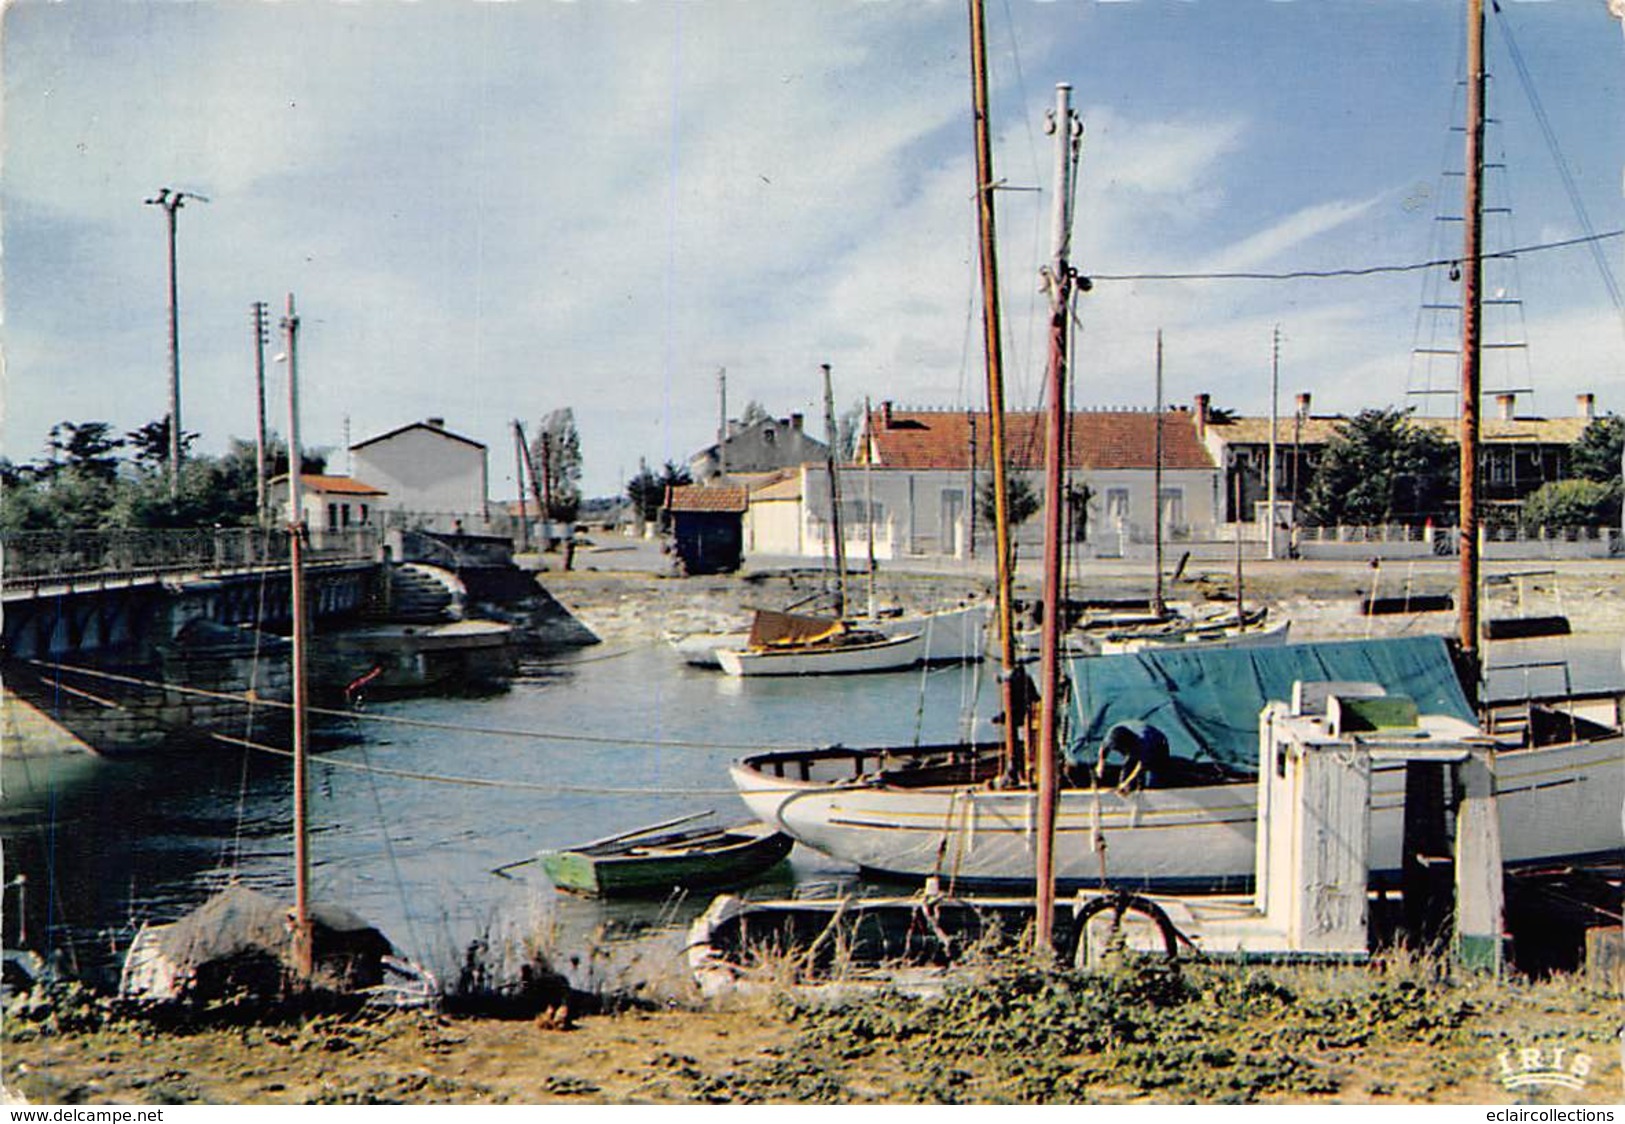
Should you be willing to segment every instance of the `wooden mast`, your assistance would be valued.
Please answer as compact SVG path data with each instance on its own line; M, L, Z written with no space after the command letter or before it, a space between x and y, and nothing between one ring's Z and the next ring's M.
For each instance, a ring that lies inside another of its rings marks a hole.
M838 474L839 436L835 417L830 364L821 364L823 377L828 450L827 465L831 511L831 532L833 540L833 557L836 574L836 617L845 618L847 611L845 547L840 511L841 499Z
M1023 720L1016 696L1017 662L1015 652L1013 609L1013 557L1008 516L1008 477L1005 452L1004 398L994 196L988 100L984 0L969 0L980 276L983 310L983 331L990 430L989 438L994 518L996 593L999 630L1001 700L1004 718L1003 773L1012 780L1020 771L1022 754L1018 729Z
M1067 332L1074 278L1070 258L1070 241L1073 145L1079 133L1070 105L1070 85L1063 83L1056 86L1056 105L1049 125L1055 137L1055 160L1052 240L1053 254L1046 273L1051 305L1046 391L1049 407L1046 421L1043 573L1044 591L1041 639L1040 716L1036 753L1037 824L1035 949L1042 955L1052 946L1055 895L1054 846L1058 791L1058 733L1062 694L1060 638L1064 585L1062 571L1062 521L1065 480Z
M295 897L292 920L292 949L295 971L301 979L308 981L314 970L313 933L309 911L308 886L309 864L307 829L307 725L306 612L303 566L303 543L305 528L302 506L302 458L297 390L297 340L299 323L293 293L286 297L286 313L281 325L285 332L288 374L289 446L289 519L292 631L293 816Z
M1479 432L1481 333L1483 136L1484 132L1484 20L1482 0L1468 0L1467 57L1467 106L1465 170L1464 242L1462 266L1462 351L1459 450L1460 515L1459 574L1459 642L1475 681L1477 677L1479 618L1479 556L1476 479Z
M1159 618L1165 616L1164 581L1164 541L1162 491L1164 448L1163 344L1163 336L1160 328L1156 336L1155 380L1155 450L1153 491L1154 535L1154 590L1151 608L1154 615Z

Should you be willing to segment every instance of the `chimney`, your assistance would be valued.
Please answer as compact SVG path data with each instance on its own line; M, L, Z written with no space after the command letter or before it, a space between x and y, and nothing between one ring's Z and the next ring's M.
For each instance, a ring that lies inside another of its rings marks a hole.
M1590 420L1595 417L1595 395L1591 393L1581 393L1576 395L1576 402L1577 416L1584 419Z
M443 417L433 416L425 419L425 424L435 429L443 429L445 422Z
M1211 396L1207 393L1202 393L1195 396L1195 417L1198 439L1205 439L1209 420L1209 411Z
M1298 394L1296 400L1296 404L1297 412L1300 417L1307 418L1310 414L1312 396L1310 392L1305 391Z
M1515 393L1498 393L1496 397L1498 416L1501 420L1512 420L1515 415Z
M888 430L892 427L892 416L893 404L889 399L882 402L881 419L881 427Z
M789 424L790 428L796 431L802 431L804 423L804 415L800 413L792 413L789 418Z

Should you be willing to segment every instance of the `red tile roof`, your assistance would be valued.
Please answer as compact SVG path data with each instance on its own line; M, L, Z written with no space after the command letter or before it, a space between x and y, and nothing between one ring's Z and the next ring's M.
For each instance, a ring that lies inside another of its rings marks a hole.
M387 495L385 491L347 476L301 473L300 479L302 487L327 494L380 495ZM281 484L286 488L287 474L281 474L270 480L272 484Z
M677 512L743 513L748 508L748 491L746 487L684 485L672 487L668 492L666 506L667 510Z
M870 414L876 466L922 469L969 469L971 443L971 421L974 417L977 467L991 465L989 415L985 412L941 411L905 411L894 409ZM1083 470L1154 468L1156 460L1156 413L1148 411L1080 411L1069 414L1069 468ZM1194 418L1188 410L1169 410L1163 414L1163 467L1170 469L1213 469L1212 457L1197 436ZM1005 442L1009 466L1019 470L1037 470L1043 467L1045 439L1042 413L1014 412L1005 414ZM858 461L863 461L867 443L859 440Z

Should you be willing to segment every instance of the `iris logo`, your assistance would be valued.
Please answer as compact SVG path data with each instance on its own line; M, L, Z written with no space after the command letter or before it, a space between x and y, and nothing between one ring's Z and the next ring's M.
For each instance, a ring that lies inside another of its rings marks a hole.
M1579 1090L1584 1087L1593 1065L1590 1054L1561 1045L1549 1048L1533 1047L1501 1051L1498 1057L1500 1082L1506 1090L1513 1091L1545 1087L1556 1087Z

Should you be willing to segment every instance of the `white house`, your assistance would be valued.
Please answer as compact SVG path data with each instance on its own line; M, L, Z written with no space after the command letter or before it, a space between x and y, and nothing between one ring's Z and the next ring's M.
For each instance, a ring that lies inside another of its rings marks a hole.
M446 430L442 418L432 417L420 422L414 422L350 446L353 472L359 477L374 482L388 494L384 508L389 526L449 532L464 528L471 533L484 532L488 523L488 470L486 445Z
M300 476L303 523L313 533L355 530L379 526L379 512L388 493L352 477L305 473ZM288 477L284 474L270 481L270 502L280 512L283 523L288 521Z
M988 414L945 410L902 411L885 404L867 418L857 446L857 463L839 470L842 532L848 558L865 555L872 526L876 558L930 555L963 557L991 555L991 513L981 510L992 473ZM1069 414L1066 477L1074 497L1073 532L1097 554L1119 555L1131 544L1151 542L1159 507L1165 537L1212 537L1220 505L1220 476L1212 455L1199 439L1190 411L1176 408L1162 414L1161 503L1153 501L1157 461L1157 415L1151 411L1080 411ZM746 524L747 548L757 553L815 556L831 554L830 481L824 464L802 465L789 480L752 493ZM1008 413L1005 418L1005 449L1009 472L1041 496L1044 453L1043 417L1036 413ZM1017 544L1036 543L1040 523L1034 518L1017 528Z

